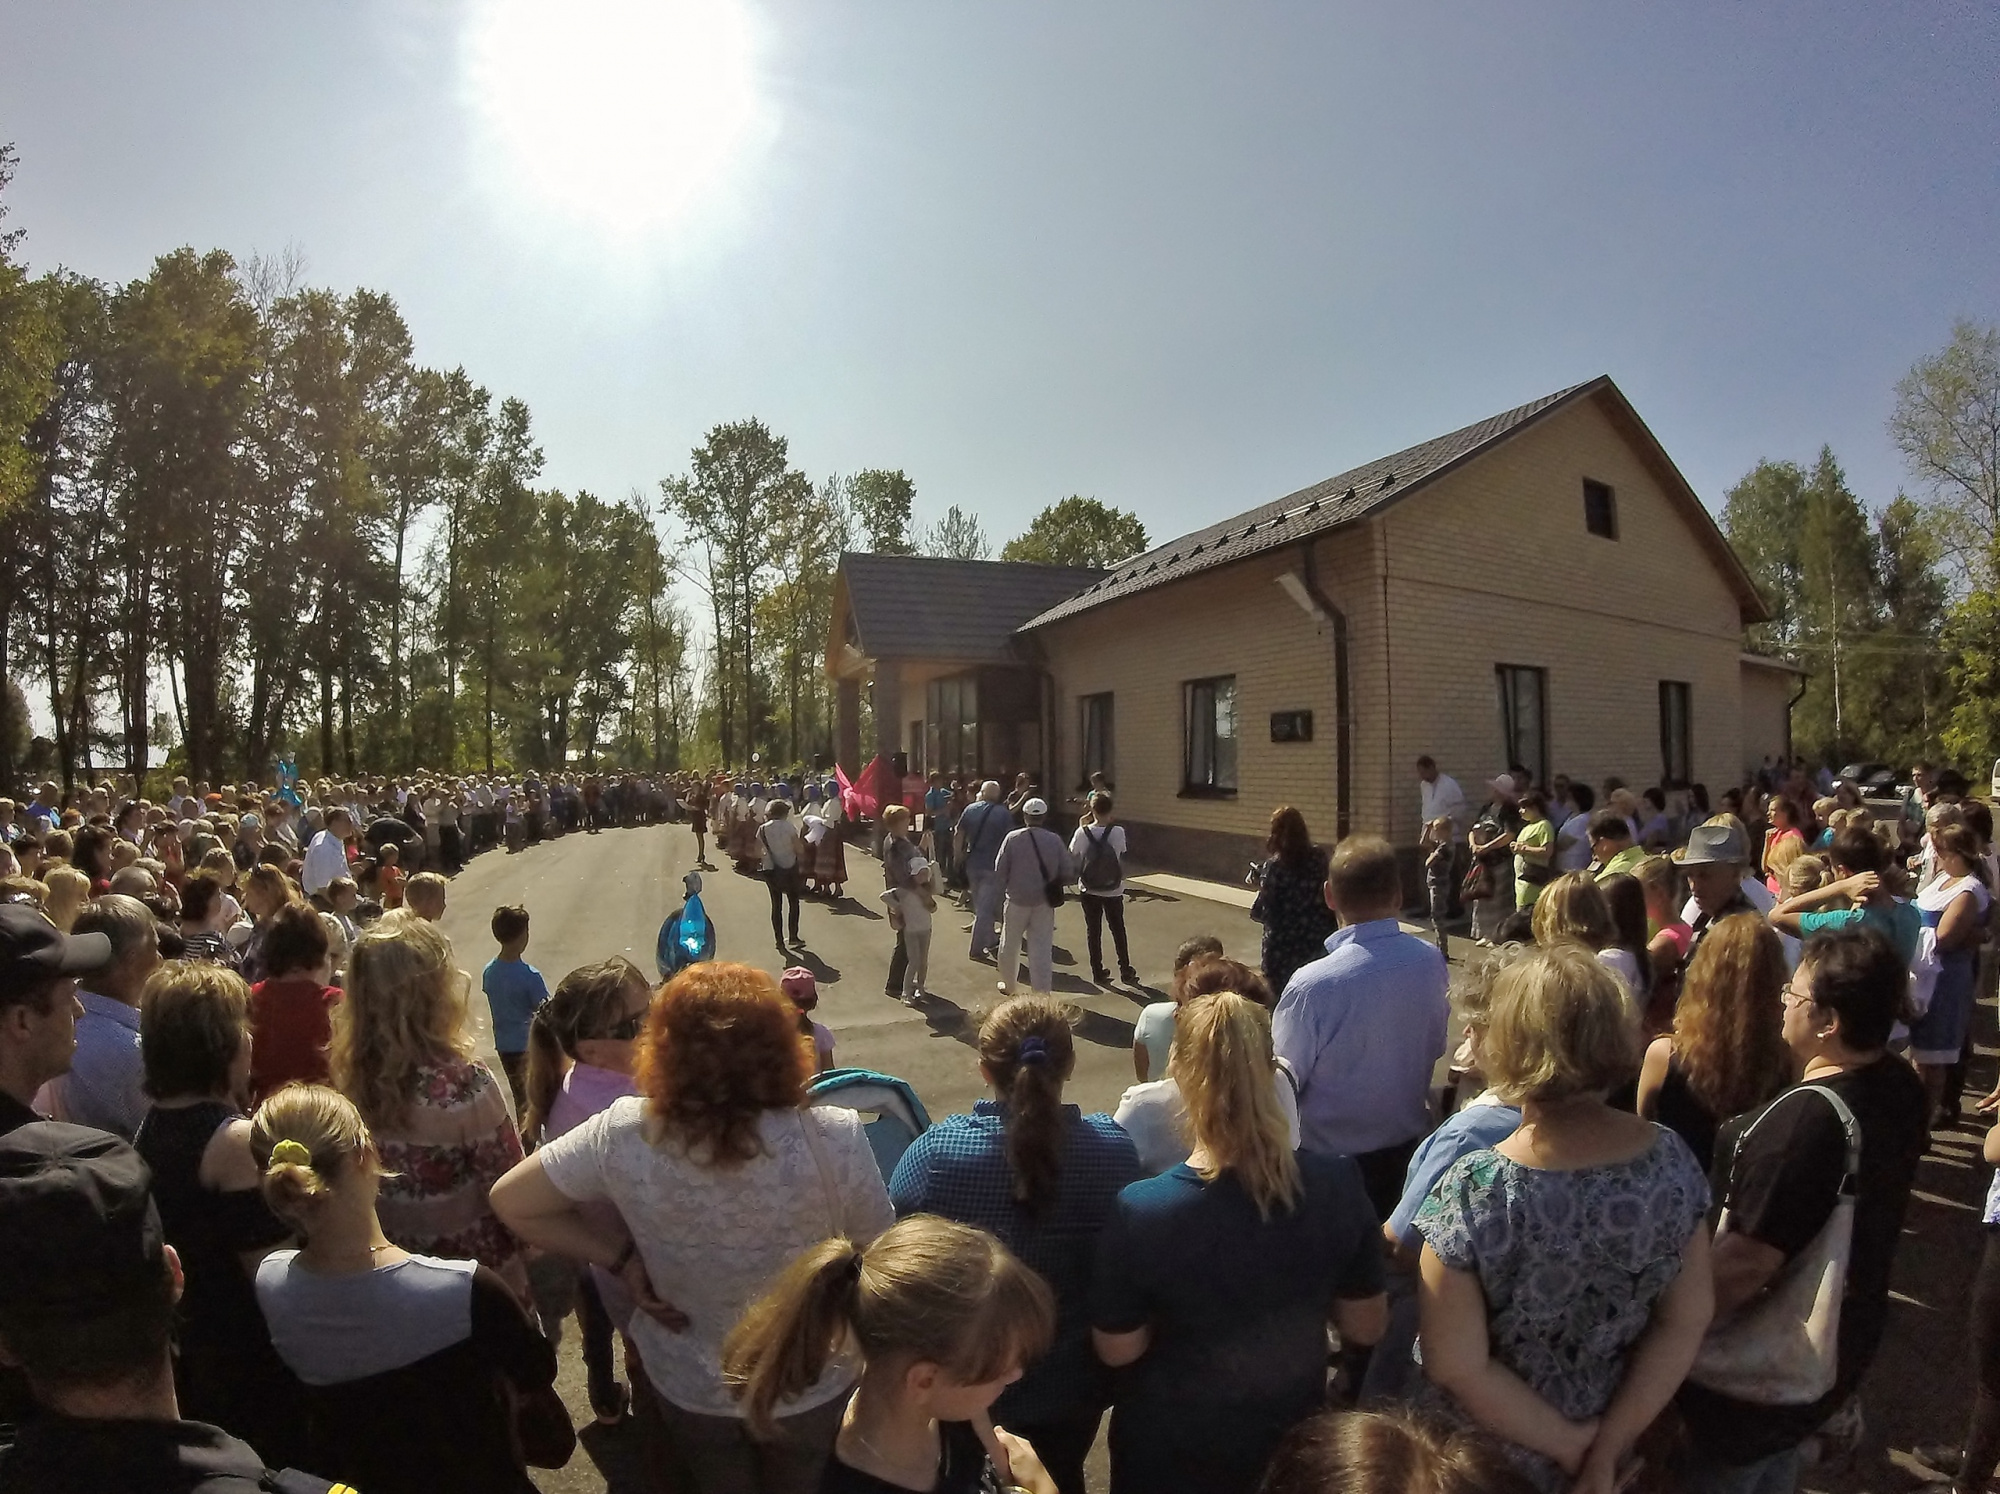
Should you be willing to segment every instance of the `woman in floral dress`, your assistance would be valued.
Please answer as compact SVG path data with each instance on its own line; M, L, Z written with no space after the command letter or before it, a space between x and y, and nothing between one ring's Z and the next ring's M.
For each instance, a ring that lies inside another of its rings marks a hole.
M1267 845L1267 859L1257 874L1259 889L1250 912L1253 919L1263 925L1262 971L1274 995L1281 996L1293 972L1325 954L1325 941L1335 932L1335 918L1324 898L1329 862L1325 851L1313 844L1303 815L1294 807L1284 805L1273 812Z
M1495 1095L1523 1110L1519 1129L1496 1147L1464 1156L1442 1176L1414 1220L1421 1235L1420 1346L1428 1398L1442 1412L1506 1438L1523 1470L1544 1490L1611 1494L1630 1464L1634 1444L1686 1378L1712 1313L1706 1179L1691 1151L1676 1133L1605 1105L1606 1092L1635 1073L1640 1052L1637 1016L1615 976L1580 945L1564 942L1526 957L1497 976L1483 1054Z
M477 1260L525 1291L526 1279L518 1244L487 1205L489 1189L524 1153L506 1090L473 1054L467 1021L469 980L453 966L451 946L435 925L407 911L388 914L359 937L350 955L346 1000L337 1008L330 1062L334 1084L352 1101L371 1129L386 1172L377 1204L384 1231L399 1248L428 1256Z

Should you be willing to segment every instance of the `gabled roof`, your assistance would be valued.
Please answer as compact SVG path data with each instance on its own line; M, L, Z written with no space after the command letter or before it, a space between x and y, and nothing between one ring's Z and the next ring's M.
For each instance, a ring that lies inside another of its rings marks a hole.
M1768 613L1749 576L1693 490L1608 376L1601 376L1339 474L1223 522L1168 542L1120 565L1081 592L1049 607L1023 626L1030 629L1072 617L1090 608L1345 526L1379 512L1552 413L1585 398L1598 397L1689 522L1737 595L1745 624L1766 620Z
M848 641L870 658L908 658L997 663L1015 660L1009 639L1023 623L1064 598L1078 593L1104 575L1099 570L1015 562L980 561L844 552L838 573L855 635Z

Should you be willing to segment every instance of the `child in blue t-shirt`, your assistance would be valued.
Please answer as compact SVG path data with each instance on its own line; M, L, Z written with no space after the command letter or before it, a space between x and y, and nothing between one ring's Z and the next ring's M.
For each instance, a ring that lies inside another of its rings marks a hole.
M530 920L526 907L515 905L496 908L491 923L492 934L500 947L498 955L484 967L481 986L488 1000L492 1018L495 1046L512 1093L517 1118L525 1103L527 1054L530 1026L537 1009L550 998L541 972L521 959L529 940Z

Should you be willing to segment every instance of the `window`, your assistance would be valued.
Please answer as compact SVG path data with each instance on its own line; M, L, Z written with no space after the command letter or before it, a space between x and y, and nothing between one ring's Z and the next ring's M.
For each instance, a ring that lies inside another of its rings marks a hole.
M1520 765L1530 770L1537 782L1548 782L1546 735L1546 671L1539 668L1500 664L1496 666L1502 730L1507 763Z
M924 768L952 774L978 771L979 765L977 742L977 679L971 676L938 679L928 683L926 701L928 718L923 725Z
M1585 478L1582 483L1586 526L1589 533L1613 540L1618 539L1615 493L1611 486L1602 482Z
M1685 783L1691 781L1691 687L1687 682L1659 681L1659 701L1663 783Z
M1102 772L1108 781L1115 782L1113 735L1113 694L1108 692L1080 697L1081 724L1080 737L1081 750L1079 788L1087 787L1091 773Z
M1192 681L1184 684L1184 794L1233 794L1237 786L1237 745L1236 684L1233 676Z

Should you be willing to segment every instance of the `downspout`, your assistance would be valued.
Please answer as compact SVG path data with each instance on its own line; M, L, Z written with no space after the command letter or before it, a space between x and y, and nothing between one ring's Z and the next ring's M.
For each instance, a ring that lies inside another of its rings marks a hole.
M1351 828L1351 776L1352 746L1349 714L1350 674L1347 617L1318 584L1314 565L1312 540L1307 538L1300 545L1301 580L1308 598L1330 621L1332 629L1335 707L1336 795L1336 841L1347 838Z
M1788 768L1794 757L1793 746L1792 713L1805 694L1810 682L1811 675L1802 671L1797 692L1787 703L1787 711L1785 753Z

